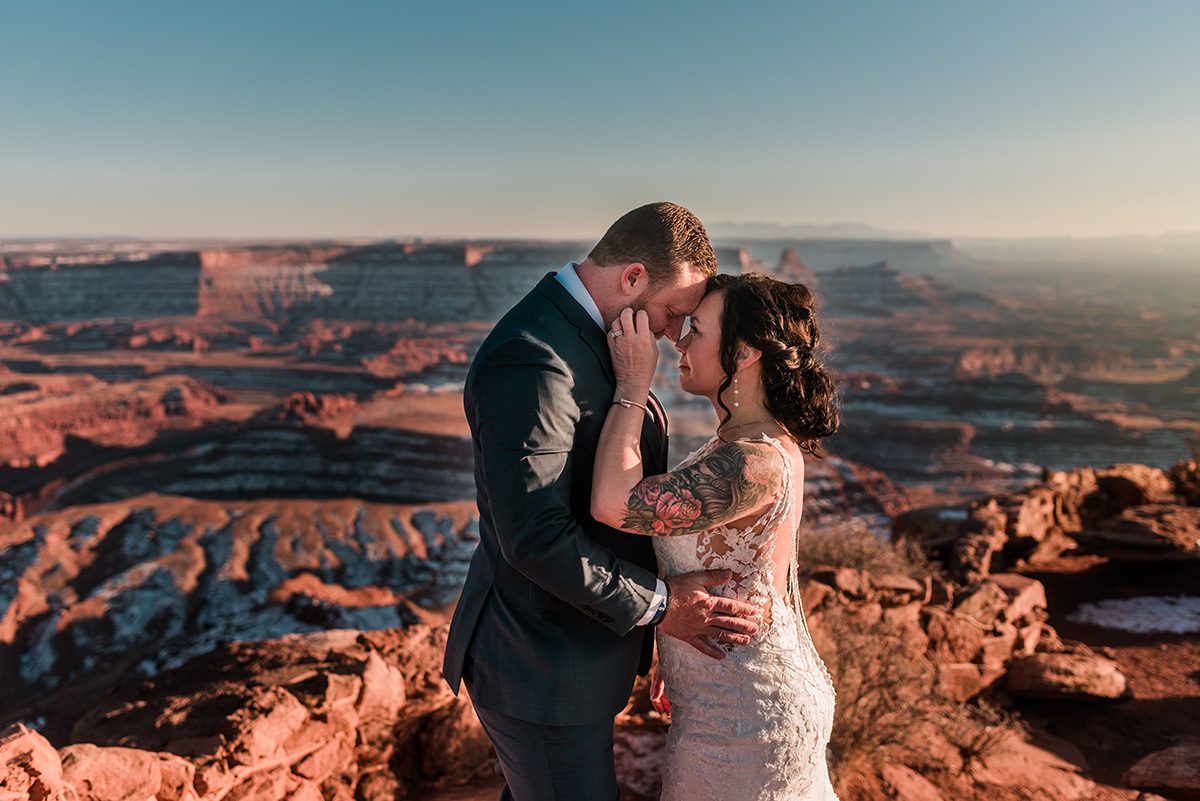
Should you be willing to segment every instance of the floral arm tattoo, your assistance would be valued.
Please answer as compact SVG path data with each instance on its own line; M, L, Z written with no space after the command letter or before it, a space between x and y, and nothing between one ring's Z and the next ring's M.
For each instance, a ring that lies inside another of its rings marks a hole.
M621 529L650 536L668 536L695 533L733 521L758 508L781 482L784 465L777 451L772 447L754 443L734 442L722 446L700 461L681 470L645 478L635 486L628 499Z

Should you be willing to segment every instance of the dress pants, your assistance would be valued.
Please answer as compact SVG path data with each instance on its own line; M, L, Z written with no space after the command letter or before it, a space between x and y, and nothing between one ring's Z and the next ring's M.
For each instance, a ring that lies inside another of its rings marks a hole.
M620 801L620 792L616 781L613 754L613 720L575 726L557 726L524 721L499 712L474 706L485 732L495 748L506 783L499 801Z

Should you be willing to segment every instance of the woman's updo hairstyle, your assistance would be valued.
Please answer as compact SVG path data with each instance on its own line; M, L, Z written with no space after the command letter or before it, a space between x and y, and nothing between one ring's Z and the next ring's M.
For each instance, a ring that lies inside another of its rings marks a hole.
M820 342L820 333L814 310L815 300L812 292L803 284L785 282L763 274L747 273L739 275L718 275L709 280L709 290L724 292L721 325L720 360L725 377L718 390L718 403L724 412L723 425L732 415L723 398L737 368L736 354L742 342L760 350L765 407L806 453L819 454L819 441L838 430L840 414L835 385L816 352Z

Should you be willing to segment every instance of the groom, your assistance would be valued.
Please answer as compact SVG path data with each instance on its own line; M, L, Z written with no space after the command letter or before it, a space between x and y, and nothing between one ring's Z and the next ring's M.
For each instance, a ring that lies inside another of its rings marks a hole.
M658 579L651 540L597 523L589 514L594 454L604 418L616 398L606 333L623 308L645 309L654 334L679 339L683 322L704 297L707 279L716 274L716 258L701 222L689 211L673 203L654 203L630 211L614 223L584 261L548 275L498 322L473 359L464 388L464 407L472 435L481 534L450 629L442 673L456 693L464 680L477 714L497 753L506 781L500 801L612 801L619 797L613 762L613 719L627 702L635 676L649 669L655 625L715 659L725 656L717 644L742 644L756 631L753 605L708 594L707 588L730 581L728 570ZM652 396L627 399L648 407L640 441L647 474L667 472L667 430L661 404Z

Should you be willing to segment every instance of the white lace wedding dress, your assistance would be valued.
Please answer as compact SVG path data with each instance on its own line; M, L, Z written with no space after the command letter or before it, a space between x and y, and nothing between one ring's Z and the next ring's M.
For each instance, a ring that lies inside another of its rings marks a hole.
M745 578L712 592L771 606L751 644L733 647L722 661L710 658L684 643L660 633L657 638L660 664L672 713L664 763L662 801L837 801L827 767L826 748L832 731L835 697L833 682L813 644L798 597L795 557L788 568L788 598L781 597L775 586L775 552L794 554L797 507L791 456L777 439L764 435L749 441L770 442L782 455L786 467L772 507L748 528L719 527L694 535L654 537L654 546L663 576L713 569L729 569ZM715 437L681 462L679 468L692 464L723 444Z

